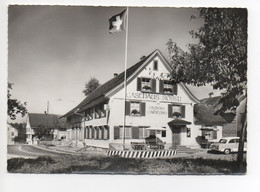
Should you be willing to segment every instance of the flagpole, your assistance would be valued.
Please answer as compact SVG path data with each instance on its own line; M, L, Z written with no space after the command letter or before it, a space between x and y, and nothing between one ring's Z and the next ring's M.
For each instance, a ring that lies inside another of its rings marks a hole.
M125 150L125 135L126 119L126 101L127 89L127 85L126 83L127 77L126 78L127 72L126 74L127 66L127 56L128 40L128 23L129 9L127 6L126 15L126 33L125 54L125 63L124 80L124 110L123 127L123 150Z

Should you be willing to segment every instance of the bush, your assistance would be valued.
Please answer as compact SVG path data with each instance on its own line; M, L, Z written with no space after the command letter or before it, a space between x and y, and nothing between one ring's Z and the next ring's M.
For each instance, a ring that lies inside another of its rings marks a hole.
M51 164L56 162L50 157L48 156L41 156L35 159L31 159L17 158L13 158L8 160L7 163L7 170L10 172L14 171L20 168L26 164L30 165L28 166L36 165Z

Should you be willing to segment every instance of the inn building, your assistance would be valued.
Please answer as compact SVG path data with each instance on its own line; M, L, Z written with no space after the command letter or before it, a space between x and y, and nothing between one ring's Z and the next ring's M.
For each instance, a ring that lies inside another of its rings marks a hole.
M139 62L127 69L126 74L127 83L126 96L126 101L124 97L125 93L124 84L124 72L115 76L92 92L79 104L70 111L63 115L67 120L67 138L74 144L80 146L88 146L113 149L131 149L131 142L145 142L145 138L154 135L165 144L165 149L180 145L195 147L200 147L195 138L202 135L204 124L199 124L194 116L194 105L201 103L192 93L185 84L181 83L177 84L170 80L169 75L172 70L170 65L159 50L156 50L149 55L142 58ZM215 139L221 138L221 127L217 127ZM125 131L125 137L122 136Z

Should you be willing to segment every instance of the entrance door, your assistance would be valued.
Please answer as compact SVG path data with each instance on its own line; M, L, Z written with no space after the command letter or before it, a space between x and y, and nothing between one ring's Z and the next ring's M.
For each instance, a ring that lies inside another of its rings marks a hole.
M172 144L173 146L180 145L180 136L181 128L179 127L173 127L172 130Z

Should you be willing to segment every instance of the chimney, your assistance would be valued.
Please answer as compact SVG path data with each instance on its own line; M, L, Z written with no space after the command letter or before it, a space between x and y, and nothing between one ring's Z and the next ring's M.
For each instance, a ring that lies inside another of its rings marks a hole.
M142 60L146 58L146 56L143 56L139 59Z
M212 92L209 93L209 98L213 97L211 96L215 94Z
M118 73L114 73L114 77L117 77L118 75Z

